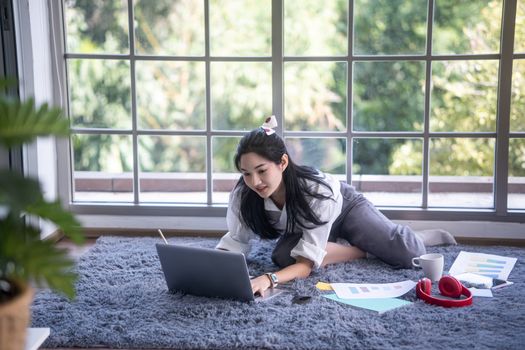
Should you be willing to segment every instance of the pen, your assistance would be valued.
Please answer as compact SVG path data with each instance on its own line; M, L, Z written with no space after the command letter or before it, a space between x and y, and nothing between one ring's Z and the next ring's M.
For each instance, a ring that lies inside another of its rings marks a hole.
M161 230L159 228L158 231L160 235L166 244L169 244L165 237L164 236Z
M501 279L495 278L493 280L493 286L496 286L507 283L507 281Z

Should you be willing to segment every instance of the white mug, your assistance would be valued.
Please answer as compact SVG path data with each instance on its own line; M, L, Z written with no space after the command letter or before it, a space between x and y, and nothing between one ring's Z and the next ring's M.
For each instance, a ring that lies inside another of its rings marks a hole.
M416 267L422 267L424 275L432 281L438 281L442 277L444 264L444 257L442 254L432 253L430 254L426 254L419 256L421 257L416 257L412 259L412 265Z

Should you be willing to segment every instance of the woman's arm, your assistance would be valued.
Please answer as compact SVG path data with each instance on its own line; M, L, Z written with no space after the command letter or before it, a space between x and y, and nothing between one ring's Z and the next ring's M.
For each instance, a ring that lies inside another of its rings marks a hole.
M321 265L323 267L329 264L339 263L366 257L366 253L358 248L353 246L347 246L335 243L328 242L326 248L327 253ZM297 257L295 264L290 265L275 273L278 277L279 283L285 283L297 278L305 278L309 276L314 265L312 261L302 257ZM251 280L252 290L254 294L257 293L263 294L263 292L272 286L270 280L265 274Z
M279 271L275 272L277 276L280 283L284 283L288 282L297 278L304 278L308 277L311 272L313 266L313 262L305 258L301 257L296 257L296 263L288 266ZM270 280L267 275L261 275L251 280L252 290L254 294L257 293L263 295L265 290L269 289L271 286Z
M239 210L239 200L235 190L230 194L230 196L226 218L227 226L229 231L222 237L216 247L218 249L227 250L229 251L240 252L247 255L251 249L250 240L256 238L255 234L248 228L244 226L241 222Z

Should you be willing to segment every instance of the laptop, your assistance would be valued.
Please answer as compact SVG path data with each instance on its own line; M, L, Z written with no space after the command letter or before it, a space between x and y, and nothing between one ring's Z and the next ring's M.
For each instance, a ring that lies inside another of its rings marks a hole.
M240 253L208 248L167 244L155 244L168 289L172 291L180 291L185 293L199 296L223 298L249 302L253 301L257 302L270 299L282 293L282 289L275 288L266 290L263 297L253 295L247 266L244 255Z

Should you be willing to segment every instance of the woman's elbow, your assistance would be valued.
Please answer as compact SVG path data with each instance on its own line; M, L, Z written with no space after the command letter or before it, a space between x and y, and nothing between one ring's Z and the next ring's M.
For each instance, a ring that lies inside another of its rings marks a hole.
M296 263L300 264L301 268L298 274L298 278L306 279L311 273L313 269L314 263L308 259L304 258L298 258Z
M305 268L301 274L300 274L299 278L304 279L308 278L310 275L312 271L312 268Z

